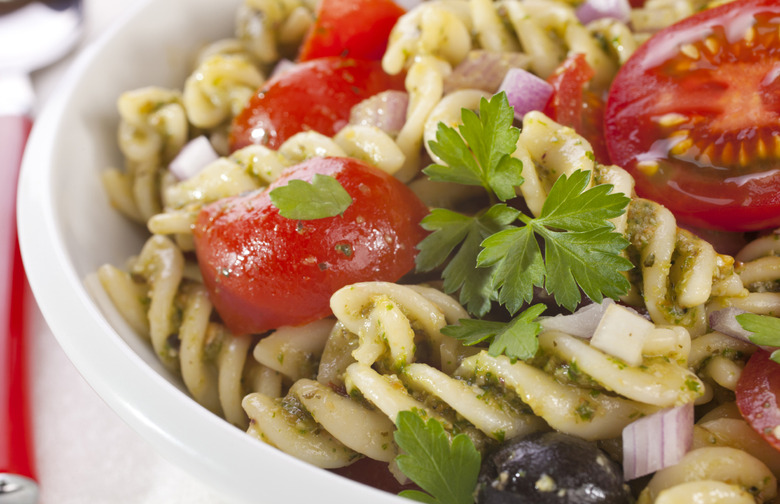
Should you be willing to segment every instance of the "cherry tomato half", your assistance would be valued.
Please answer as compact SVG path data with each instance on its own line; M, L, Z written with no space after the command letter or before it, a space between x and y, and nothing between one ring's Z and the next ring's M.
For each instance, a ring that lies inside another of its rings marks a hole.
M360 281L396 281L414 267L415 245L427 235L418 223L429 211L407 186L381 170L351 158L312 158L291 168L265 190L221 200L202 208L193 231L197 258L214 306L228 328L236 334L259 333L285 325L299 325L330 315L329 301L331 294L343 286ZM352 204L339 216L304 221L284 218L270 201L269 192L293 179L310 181L315 174L329 175L338 180L353 199Z
M763 350L758 350L751 356L741 374L735 390L737 406L745 420L771 445L780 451L780 402L777 397L780 392L780 365L770 359L770 352Z
M251 144L260 144L275 149L294 134L308 130L313 130L331 137L348 123L351 108L362 100L387 89L404 90L404 75L390 76L383 71L379 62L331 57L314 60L299 64L270 80L251 98L243 110L233 121L230 133L230 143L232 151Z
M636 177L638 195L657 201L672 210L680 221L695 226L734 231L756 230L780 225L780 38L780 3L775 0L738 0L699 13L659 32L642 45L619 71L610 89L605 114L606 139L611 161L627 169Z
M571 127L590 142L597 161L608 165L608 156L603 134L603 124L604 105L603 98L587 88L588 84L595 74L594 70L587 62L583 53L575 53L566 59L547 80L553 87L554 91L544 111L546 115L562 125Z
M389 35L398 18L406 11L392 0L321 0L317 10L316 20L305 37L299 53L298 60L303 61L330 56L336 56L372 60L381 60L387 46Z

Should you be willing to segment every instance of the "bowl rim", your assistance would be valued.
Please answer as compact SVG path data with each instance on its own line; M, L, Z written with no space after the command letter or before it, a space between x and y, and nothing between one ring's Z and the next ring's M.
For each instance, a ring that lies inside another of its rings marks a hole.
M66 355L97 394L132 428L148 441L159 454L225 496L238 502L277 501L313 497L324 503L371 502L389 504L401 502L398 497L312 466L265 444L206 410L152 368L128 346L95 302L70 260L54 204L57 187L52 182L56 164L54 154L69 100L80 90L80 78L110 41L124 30L130 30L162 5L187 1L187 8L198 8L192 0L140 0L96 40L82 48L35 121L23 158L17 193L17 223L20 247L30 286L44 319ZM84 345L78 336L86 333L105 335ZM149 395L148 390L158 390L159 394ZM198 0L205 5L210 0Z

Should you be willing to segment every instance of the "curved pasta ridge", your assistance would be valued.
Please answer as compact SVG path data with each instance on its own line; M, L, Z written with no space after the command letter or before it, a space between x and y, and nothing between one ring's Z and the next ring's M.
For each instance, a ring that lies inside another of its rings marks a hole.
M168 371L181 376L184 386L197 402L236 425L246 429L248 420L241 406L241 400L250 390L270 390L281 387L281 376L247 357L251 346L256 338L248 335L233 335L221 324L211 321L212 307L207 292L194 271L197 267L186 263L183 253L172 240L165 236L155 235L148 239L138 256L132 260L126 272L108 264L98 269L98 279L120 313L139 334L148 338L156 355Z

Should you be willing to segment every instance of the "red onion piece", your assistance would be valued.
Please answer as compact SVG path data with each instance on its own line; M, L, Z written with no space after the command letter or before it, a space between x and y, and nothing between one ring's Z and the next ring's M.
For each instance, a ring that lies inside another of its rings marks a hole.
M413 9L418 6L424 1L422 0L395 0L396 5L397 4L401 7L408 11Z
M455 67L451 73L444 78L444 95L459 89L480 89L492 93L496 93L510 68L527 68L531 58L524 53L516 52L497 52L482 50L472 50L467 57Z
M296 63L288 59L281 58L276 64L270 74L269 79L276 77L281 74L294 67Z
M735 338L751 343L750 338L751 332L744 329L736 319L736 316L747 312L744 310L734 307L729 307L714 311L709 316L710 327L714 330Z
M576 9L576 15L582 24L587 24L593 21L604 18L612 18L625 23L630 22L630 17L631 7L628 0L587 0Z
M778 349L775 347L771 347L763 345L758 345L749 339L754 333L743 328L736 318L736 316L748 312L744 310L734 307L728 307L712 312L709 316L710 327L715 331L722 333L726 335L752 344L758 347L771 352Z
M405 124L408 104L408 94L403 91L392 90L379 93L360 102L351 109L349 124L354 124L374 126L395 137Z
M582 307L570 314L541 318L540 322L544 330L557 330L573 336L588 339L592 337L596 329L608 306L614 303L613 299L607 298L601 303L592 303Z
M198 173L209 164L219 159L219 155L215 151L208 138L204 136L199 136L189 141L181 150L169 165L169 169L174 176L180 180L187 180Z
M694 411L693 402L684 405L659 411L651 415L639 419L625 427L622 434L623 446L623 462L624 476L626 480L632 480L678 463L693 445Z
M514 115L516 119L521 120L526 113L533 110L543 110L550 98L553 92L553 87L544 80L530 72L522 69L514 68L508 71L502 83L499 88L499 91L505 91L509 104L514 107Z

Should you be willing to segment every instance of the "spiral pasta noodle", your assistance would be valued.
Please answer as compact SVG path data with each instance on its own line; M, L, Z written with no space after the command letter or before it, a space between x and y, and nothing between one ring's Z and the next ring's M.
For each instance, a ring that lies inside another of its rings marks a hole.
M254 338L246 335L240 336L232 335L220 324L211 321L212 305L202 284L186 265L184 255L172 240L162 235L154 235L147 241L138 257L132 261L126 272L110 265L103 265L98 271L98 279L122 315L139 333L148 337L157 356L167 369L182 376L185 387L200 404L238 426L246 429L247 419L241 407L241 401L249 390L274 390L274 383L281 387L279 374L246 357Z

